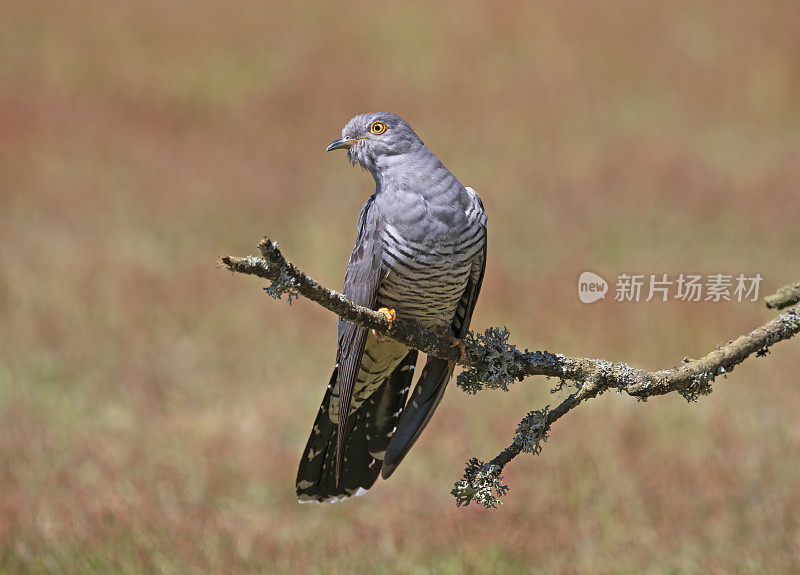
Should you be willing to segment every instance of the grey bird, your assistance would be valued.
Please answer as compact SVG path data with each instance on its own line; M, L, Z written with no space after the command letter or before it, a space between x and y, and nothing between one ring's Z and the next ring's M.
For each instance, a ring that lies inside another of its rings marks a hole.
M371 173L377 187L362 208L358 221L356 242L346 270L343 294L355 303L384 312L390 320L398 318L432 330L459 343L467 332L484 274L486 259L486 213L476 191L461 184L403 119L392 113L369 113L356 116L345 125L341 137L327 146L327 151L345 149L349 160ZM385 480L392 474L426 426L443 395L456 363L430 356L406 405L417 359L417 351L347 321L339 319L337 360L298 469L297 494L300 502L340 501L350 496L365 494L381 474Z

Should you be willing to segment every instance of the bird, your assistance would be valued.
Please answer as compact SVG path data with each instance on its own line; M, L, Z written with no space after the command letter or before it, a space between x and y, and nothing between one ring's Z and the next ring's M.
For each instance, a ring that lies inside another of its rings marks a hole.
M463 337L467 333L483 280L487 253L487 216L477 191L462 185L403 119L390 112L358 114L345 125L340 137L327 146L326 151L346 150L348 160L373 175L376 190L365 202L358 219L355 245L346 268L343 295L354 303L383 313L389 322L403 320L431 330L460 346L463 358ZM409 399L418 351L340 318L336 362L298 468L296 491L300 503L336 502L367 493L379 476L388 479L420 436L441 400L457 362L429 356Z

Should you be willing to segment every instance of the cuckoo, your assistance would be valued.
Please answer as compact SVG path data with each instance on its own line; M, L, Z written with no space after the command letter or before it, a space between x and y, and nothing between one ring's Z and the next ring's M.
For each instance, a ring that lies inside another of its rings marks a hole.
M368 113L351 118L342 131L342 137L332 142L326 151L345 149L350 163L359 165L373 176L377 188L363 206L358 220L356 242L346 270L343 293L350 301L383 312L389 321L401 319L432 330L462 346L480 290L486 262L486 215L480 198L473 189L463 186L403 119L392 113ZM340 318L336 363L299 466L296 485L299 502L340 501L352 495L364 495L381 474L385 480L392 474L426 426L443 396L456 362L429 356L409 397L418 351Z

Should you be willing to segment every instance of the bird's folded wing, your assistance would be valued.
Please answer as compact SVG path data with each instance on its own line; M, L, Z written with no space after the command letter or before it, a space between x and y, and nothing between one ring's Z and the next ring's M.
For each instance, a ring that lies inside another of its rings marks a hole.
M375 305L379 285L384 276L382 261L382 244L380 240L378 226L378 214L373 195L367 201L362 209L358 222L357 239L347 267L343 292L345 296L356 304L371 308ZM339 398L339 415L337 439L337 477L340 466L354 384L358 374L367 334L367 329L340 318L338 333L338 350L337 354Z

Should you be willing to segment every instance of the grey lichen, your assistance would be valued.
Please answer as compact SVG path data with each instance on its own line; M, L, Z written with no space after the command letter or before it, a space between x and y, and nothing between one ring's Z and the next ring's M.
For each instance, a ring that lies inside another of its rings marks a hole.
M596 378L598 382L604 386L615 387L621 390L636 382L637 371L628 364L621 362L611 362L604 359L594 361L597 369Z
M467 463L464 476L454 484L451 494L456 497L457 506L468 506L471 502L476 501L487 509L495 509L502 504L499 498L506 495L510 488L502 483L501 468L497 465L488 464L473 457Z
M800 309L796 308L793 308L782 314L778 317L786 330L792 332L796 332L800 327Z
M677 392L689 402L698 402L701 396L709 395L713 390L711 385L715 379L715 375L711 372L703 372L692 377L690 385L682 389Z
M250 267L255 268L262 268L266 271L269 267L268 262L264 259L251 255L241 258L242 263Z
M547 432L549 428L548 421L549 405L542 409L529 412L517 426L515 434L514 443L520 446L522 451L536 455L540 454L542 449L542 444L547 441Z
M510 333L507 327L500 328L492 327L477 335L472 332L468 333L464 340L467 350L479 353L482 357L482 363L480 367L471 367L466 369L458 376L457 383L460 388L469 394L473 394L482 389L501 389L508 392L508 385L520 377L521 367L515 362L516 346L508 343Z
M292 300L298 298L300 294L297 290L295 280L287 274L286 270L282 269L279 277L274 280L272 280L270 285L263 288L266 293L273 298L279 300L283 294L287 295L289 305L292 305ZM263 265L267 265L265 261Z

